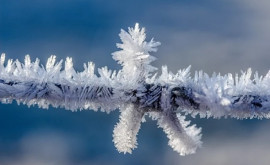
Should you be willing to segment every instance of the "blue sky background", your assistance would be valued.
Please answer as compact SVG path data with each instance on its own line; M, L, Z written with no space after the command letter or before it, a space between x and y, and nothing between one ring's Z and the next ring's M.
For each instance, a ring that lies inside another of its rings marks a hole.
M158 52L153 54L159 59L152 64L159 68L163 65L168 65L169 69L175 72L179 69L192 65L192 73L196 70L203 70L208 73L219 72L223 74L230 72L237 73L250 67L262 74L266 74L269 69L270 53L270 2L266 0L171 0L127 1L116 0L112 1L96 0L45 0L0 0L0 52L5 52L8 58L23 60L26 54L30 54L32 59L39 58L44 65L51 54L55 54L59 60L68 56L73 58L75 68L80 71L83 69L82 64L88 61L94 61L97 67L108 66L112 69L120 69L119 65L111 59L111 53L117 50L115 43L120 41L118 35L121 28L126 29L138 22L146 28L148 39L154 38L162 43ZM67 165L110 164L120 165L125 164L208 164L268 164L270 151L268 142L270 124L269 120L245 120L241 121L230 119L225 120L201 119L192 119L194 123L203 128L203 147L194 155L181 157L167 145L167 139L162 130L157 128L156 123L150 120L143 124L138 136L139 145L132 155L119 154L113 146L112 137L112 130L118 119L118 111L113 112L109 115L101 112L86 111L74 112L52 108L45 110L34 107L29 108L23 105L19 106L15 103L10 105L0 104L0 164L9 165L45 165L63 164Z

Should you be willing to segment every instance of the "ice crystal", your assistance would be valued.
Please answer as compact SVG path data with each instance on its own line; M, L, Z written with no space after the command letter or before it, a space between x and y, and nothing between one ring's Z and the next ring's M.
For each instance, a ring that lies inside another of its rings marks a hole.
M39 64L39 58L32 62L29 55L26 54L24 64L18 61L8 60L5 65L5 53L0 56L0 99L2 103L11 103L14 99L19 103L30 105L37 105L42 108L55 107L62 107L73 111L85 109L100 110L108 113L116 109L120 109L120 118L113 131L113 141L118 151L125 153L131 153L137 146L136 136L146 115L149 115L153 120L157 120L158 127L162 128L167 135L171 147L181 155L183 155L195 153L196 149L201 146L201 129L196 127L196 125L190 125L190 121L185 121L185 115L190 114L194 117L198 115L201 117L210 117L219 118L225 116L241 119L246 118L270 118L270 71L263 77L256 74L252 78L252 72L250 68L240 76L229 74L223 76L214 74L211 77L202 71L196 72L193 78L190 75L190 67L179 71L175 74L169 72L166 66L163 66L161 75L157 77L156 68L150 64L156 59L149 53L157 51L157 47L161 44L152 40L146 41L145 29L136 24L134 28L129 28L127 32L121 29L120 36L122 43L116 44L120 50L113 53L112 56L123 68L118 71L113 71L105 67L98 69L98 75L94 74L95 66L93 62L84 63L84 71L80 72L76 72L73 67L72 58L67 58L64 63L64 69L62 69L63 60L56 62L56 55L49 58L45 67Z

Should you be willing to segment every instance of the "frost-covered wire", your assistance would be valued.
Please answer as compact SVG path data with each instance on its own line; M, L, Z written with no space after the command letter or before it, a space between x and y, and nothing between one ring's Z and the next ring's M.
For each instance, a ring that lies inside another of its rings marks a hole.
M191 154L195 152L197 148L201 146L201 129L196 127L196 125L190 125L190 121L185 121L185 115L190 114L193 116L220 118L221 117L231 117L240 119L249 118L270 118L270 71L264 76L259 76L256 72L253 77L251 68L239 75L227 74L223 76L214 74L211 77L202 71L196 72L194 77L190 77L190 67L179 71L175 74L169 72L166 66L162 67L161 75L158 76L155 67L151 66L151 62L156 59L149 53L157 51L157 47L161 44L153 40L146 41L145 29L136 24L134 28L129 28L128 32L121 30L120 37L122 43L116 45L120 50L113 53L113 58L124 67L118 71L109 70L106 66L98 69L98 76L94 73L95 67L94 63L90 62L84 65L84 71L80 72L76 72L73 67L72 59L68 58L64 61L56 62L56 56L51 56L48 60L45 66L39 64L39 58L32 62L29 55L26 56L24 63L17 61L9 60L5 64L5 54L2 54L0 60L0 99L2 103L11 103L14 99L19 103L30 105L37 105L42 108L55 107L61 107L75 111L87 109L100 110L108 113L116 109L120 110L120 115L119 122L115 127L113 133L113 140L118 152L131 153L137 146L136 136L146 115L157 121L158 127L161 127L168 136L170 146L181 155ZM64 68L62 68L64 62Z

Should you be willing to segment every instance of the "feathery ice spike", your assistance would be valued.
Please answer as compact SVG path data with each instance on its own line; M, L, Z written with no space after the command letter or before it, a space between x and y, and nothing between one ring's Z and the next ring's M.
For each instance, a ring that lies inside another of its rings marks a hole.
M157 47L161 44L153 40L146 42L145 29L136 24L134 28L129 28L128 32L121 30L120 37L122 43L116 45L120 50L113 53L113 58L124 67L118 71L113 71L109 70L105 67L98 69L99 76L94 74L95 65L91 62L84 64L84 71L80 72L74 70L71 57L66 59L64 70L62 66L63 61L57 62L55 55L49 58L45 67L39 64L39 58L32 62L29 55L26 55L24 63L17 61L9 60L5 65L5 54L2 54L0 60L0 99L2 103L11 103L14 99L19 103L30 105L37 105L42 108L55 107L61 107L72 110L76 110L91 109L104 111L108 113L113 110L118 109L121 111L119 122L115 127L113 133L113 140L118 152L131 153L137 146L136 136L144 119L145 115L152 117L168 136L170 146L181 155L191 154L195 152L197 148L201 146L201 129L196 127L196 125L190 125L190 121L185 121L185 115L190 114L194 117L198 115L201 117L212 117L216 118L225 117L232 117L240 119L249 118L270 118L270 71L263 77L255 73L253 79L251 69L243 72L241 76L229 74L223 76L219 75L214 75L211 77L201 71L195 73L194 79L190 75L190 67L179 71L175 74L168 72L167 67L163 65L160 77L155 72L157 69L149 64L156 59L149 53L157 51Z

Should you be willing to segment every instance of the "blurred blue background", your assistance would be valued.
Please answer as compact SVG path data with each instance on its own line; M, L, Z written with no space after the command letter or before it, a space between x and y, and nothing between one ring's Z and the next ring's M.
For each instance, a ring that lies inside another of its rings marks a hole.
M148 39L154 38L162 43L158 52L153 54L159 59L152 64L159 68L166 64L173 73L192 64L192 74L197 70L202 70L210 74L214 72L227 73L237 73L250 67L262 74L266 74L269 69L270 53L270 2L266 0L257 1L253 0L156 0L142 1L116 0L112 1L96 0L16 0L0 0L0 52L4 52L8 58L23 60L26 54L30 54L32 59L39 58L44 65L51 54L57 55L58 60L68 56L73 58L75 69L82 72L84 62L93 61L97 67L107 66L112 69L118 69L122 68L111 58L111 53L117 50L115 43L120 42L118 35L121 28L126 29L138 22L146 28ZM215 164L268 164L270 160L269 154L270 122L266 120L245 120L223 119L219 120L207 119L192 119L192 122L203 128L203 146L196 154L187 156L181 157L167 145L167 138L161 129L156 127L156 122L148 119L142 126L138 136L138 148L130 155L119 154L113 146L112 137L112 131L118 120L118 110L108 115L101 112L86 111L74 112L51 108L47 110L24 106L15 103L8 105L0 104L0 165L67 165L110 164L114 165L131 164L154 164L158 165L167 164L177 165L186 164L200 164L204 165Z

